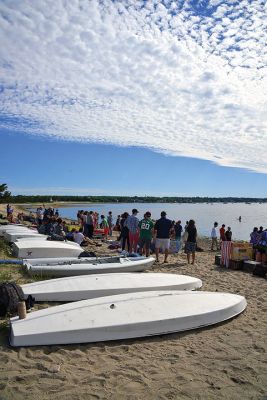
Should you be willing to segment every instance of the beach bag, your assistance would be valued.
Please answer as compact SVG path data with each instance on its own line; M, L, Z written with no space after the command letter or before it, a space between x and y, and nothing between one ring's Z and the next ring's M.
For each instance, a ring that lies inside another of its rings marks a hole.
M4 317L8 314L16 314L17 312L18 304L19 302L24 301L24 294L22 288L14 282L7 282L9 283L4 283L0 284L0 317ZM28 304L28 309L31 307Z

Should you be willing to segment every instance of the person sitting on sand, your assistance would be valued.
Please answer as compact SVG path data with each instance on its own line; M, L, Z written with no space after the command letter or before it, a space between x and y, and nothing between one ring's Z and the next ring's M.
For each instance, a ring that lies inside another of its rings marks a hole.
M65 240L66 238L66 233L64 231L63 226L63 222L61 218L58 218L56 223L54 225L54 230L51 236L53 240Z
M74 232L77 230L74 228L72 228L71 231L66 233L66 239L69 241L74 241Z
M185 243L185 252L187 255L187 261L189 265L190 263L190 254L192 254L192 260L191 264L194 265L195 261L196 242L197 236L197 230L195 226L195 221L191 219L188 224L187 231L188 235L187 239Z
M83 230L83 228L80 228L79 231L78 231L74 229L73 232L73 238L74 242L79 244L81 246L87 246L89 242L88 238L86 238L82 232Z

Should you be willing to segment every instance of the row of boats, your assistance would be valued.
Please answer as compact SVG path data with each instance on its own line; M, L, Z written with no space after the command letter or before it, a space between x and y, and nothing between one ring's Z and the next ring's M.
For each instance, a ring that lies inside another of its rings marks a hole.
M224 321L241 313L246 307L246 299L236 294L195 291L203 286L201 280L190 276L164 273L142 272L150 269L155 261L154 257L80 257L84 252L83 248L73 242L57 242L48 240L33 229L17 225L0 225L0 233L12 246L13 255L21 259L21 263L29 274L42 276L46 278L52 276L61 278L40 280L21 286L26 300L31 295L39 302L69 302L29 313L25 319L10 318L10 342L12 346L23 346L83 343L133 338L177 332L194 329Z

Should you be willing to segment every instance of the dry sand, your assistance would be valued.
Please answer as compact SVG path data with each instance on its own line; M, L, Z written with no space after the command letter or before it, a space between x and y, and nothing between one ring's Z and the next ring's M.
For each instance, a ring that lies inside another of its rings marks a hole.
M7 341L7 330L1 330L0 339L0 399L32 399L39 400L73 399L149 400L160 399L267 399L266 335L267 331L266 316L266 297L267 280L239 271L233 271L214 266L214 253L208 252L209 244L206 239L198 243L205 251L197 254L196 266L186 265L185 254L171 255L169 264L160 264L153 268L153 272L181 273L194 276L203 280L203 290L237 293L246 296L248 306L245 312L232 320L212 327L186 332L132 340L78 345L48 346L25 348L10 348ZM7 267L20 284L26 281L16 266ZM99 254L108 252L105 244L101 247L90 248Z

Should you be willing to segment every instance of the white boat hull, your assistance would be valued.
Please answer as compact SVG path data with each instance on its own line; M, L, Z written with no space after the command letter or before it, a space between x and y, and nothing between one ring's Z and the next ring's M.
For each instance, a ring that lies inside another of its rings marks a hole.
M76 301L125 293L145 291L166 290L192 290L200 288L202 284L201 280L190 276L162 273L113 273L111 274L100 274L77 276L66 278L61 278L35 282L27 284L21 286L23 290L26 299L30 294L34 297L36 301Z
M3 236L5 232L9 231L10 230L15 231L26 230L30 229L28 227L24 225L9 224L7 225L0 225L0 236Z
M16 242L21 242L27 240L47 240L48 236L47 235L37 234L39 235L31 236L24 237L18 238L14 241Z
M28 314L26 319L20 319L16 317L11 319L11 329L10 342L12 346L29 346L95 342L134 338L155 335L165 334L193 329L222 322L239 314L246 308L246 300L242 296L225 293L221 293L174 291L155 291L123 294L80 301L53 307Z
M39 234L37 231L33 231L27 230L29 231L17 232L11 232L9 231L4 233L4 237L7 242L12 243L18 240L19 239L21 239L46 240L48 236Z
M13 255L20 258L36 258L43 257L47 258L70 257L77 257L85 250L77 244L73 242L47 241L49 240L28 240L26 241L14 242L12 246Z
M108 257L104 258L96 258L76 259L75 262L58 261L56 264L54 263L49 264L45 263L31 265L31 259L24 263L29 273L35 275L67 276L72 276L94 274L129 272L138 272L143 271L151 267L155 261L155 259L151 257L148 258L144 257L131 257L127 258L123 257Z

